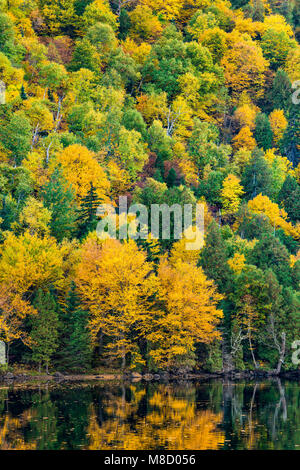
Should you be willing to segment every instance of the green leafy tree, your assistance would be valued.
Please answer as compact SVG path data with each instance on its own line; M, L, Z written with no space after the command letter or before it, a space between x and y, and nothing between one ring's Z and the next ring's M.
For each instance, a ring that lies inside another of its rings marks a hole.
M262 38L261 45L264 55L270 62L272 68L276 70L280 67L284 67L289 53L291 49L296 47L297 45L296 41L292 38L284 31L278 31L274 29L269 29L263 34Z
M87 69L93 71L99 70L100 64L100 60L99 55L95 46L85 37L76 41L75 46L73 53L72 59L69 65L68 69L75 72L81 69Z
M139 132L143 137L146 137L147 129L146 124L143 118L142 114L135 109L126 109L123 115L122 119L122 123L125 128L129 130L135 130Z
M188 149L193 161L195 164L199 174L200 175L207 164L214 170L224 167L228 161L231 148L227 145L219 144L219 132L216 126L206 122L202 122L196 118L193 131L188 143Z
M31 145L32 134L30 122L22 112L14 113L6 125L0 127L0 139L4 147L7 149L11 159L18 166L26 156L30 149Z
M199 183L196 193L199 198L204 196L206 201L212 205L216 206L221 207L221 193L223 182L225 178L224 172L219 170L215 171L213 170L203 179Z
M254 265L263 270L272 269L280 284L284 286L292 286L293 282L292 277L292 270L290 266L290 255L285 247L275 235L269 235L265 234L262 239L257 242L249 256L249 263Z
M10 230L11 226L12 223L16 221L18 214L18 206L16 201L9 195L1 195L0 198L0 240L2 239L1 232L2 231L3 232L7 230Z

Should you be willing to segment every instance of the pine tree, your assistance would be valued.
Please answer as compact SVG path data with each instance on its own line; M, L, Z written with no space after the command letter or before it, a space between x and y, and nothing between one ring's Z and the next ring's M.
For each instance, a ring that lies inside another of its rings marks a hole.
M158 167L153 176L153 178L157 181L163 183L164 183L164 178L163 178L161 170Z
M296 180L292 176L288 175L283 185L278 198L281 203L288 214L290 220L295 223L300 220L300 187Z
M276 74L272 86L269 96L270 105L272 111L275 109L282 109L287 112L291 104L291 97L292 85L287 73L283 70L279 69Z
M241 183L245 191L246 199L251 199L255 197L261 193L264 195L270 195L271 191L272 183L272 176L271 171L268 165L263 156L263 152L257 149L253 153L250 162L246 166L242 178Z
M246 204L243 204L240 209L237 217L238 223L238 231L242 239L246 238L248 240L259 239L265 234L270 234L273 232L273 228L271 225L267 216L262 214L255 214L251 212Z
M272 269L278 280L281 285L288 286L292 286L292 270L290 266L290 254L278 238L271 234L265 234L262 239L257 242L250 255L248 260L250 264L254 265L263 270Z
M20 94L20 96L23 101L27 99L28 97L28 96L25 91L24 86L22 83Z
M66 307L61 313L60 340L60 352L59 350L57 361L60 367L66 368L72 370L86 370L90 368L92 351L90 334L88 328L88 313L80 307L80 300L76 291L76 286L73 281L66 300Z
M174 168L171 168L168 174L166 182L168 187L170 188L174 186L175 186L177 178L177 174Z
M32 341L32 359L39 364L40 369L42 365L46 365L46 372L48 373L49 366L54 353L57 347L58 333L58 319L57 306L53 295L50 291L45 292L41 289L39 289L34 300L34 306L37 311L37 315L32 315L31 324L32 327L30 336Z
M0 198L0 229L4 231L6 230L10 230L11 224L16 220L17 216L17 204L15 200L5 195L1 195Z
M198 265L202 266L204 272L208 278L214 280L220 291L222 293L226 292L231 273L230 274L230 269L227 263L228 259L224 245L224 240L222 239L221 232L215 221L212 221L208 228L205 241L205 245L201 253Z
M131 23L130 17L126 9L122 8L119 17L119 39L121 40L125 40L128 34L130 29Z
M281 148L282 154L288 158L296 168L300 161L300 144L299 146L300 138L300 105L291 105L288 120L288 126L283 137L281 144Z
M79 211L78 209L79 215L77 219L79 225L78 232L78 237L81 239L90 232L96 229L97 223L97 209L102 202L97 195L95 188L91 182L90 189L86 196L84 196L81 200Z
M272 148L273 138L273 133L271 127L270 122L266 114L263 113L259 113L256 118L255 125L255 129L254 136L256 141L259 148L263 148L265 151L268 149Z
M48 184L46 184L42 191L42 194L44 206L50 210L52 214L51 219L51 234L60 242L65 238L69 238L72 234L75 228L76 214L74 204L74 193L71 187L67 183L64 178L60 168L56 168L53 173Z

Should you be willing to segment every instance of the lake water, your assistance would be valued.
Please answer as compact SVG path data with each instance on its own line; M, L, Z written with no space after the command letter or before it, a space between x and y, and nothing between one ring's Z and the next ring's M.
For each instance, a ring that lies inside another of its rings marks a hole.
M109 382L93 384L88 383L59 385L55 384L20 387L5 387L0 384L0 449L49 450L69 449L118 450L191 450L224 449L300 449L300 384L296 382L285 382L277 380L255 383L231 383L214 380L206 383L185 382L176 384L150 383L118 384Z

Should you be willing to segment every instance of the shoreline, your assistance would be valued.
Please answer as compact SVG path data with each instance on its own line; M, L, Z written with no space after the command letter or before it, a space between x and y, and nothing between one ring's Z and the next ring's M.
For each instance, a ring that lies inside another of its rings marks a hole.
M227 373L223 372L215 373L204 372L183 374L161 373L152 374L124 373L120 372L112 373L88 374L64 374L57 372L52 374L28 375L25 373L19 374L10 372L0 376L0 384L19 384L31 382L52 382L56 383L77 382L116 381L121 382L163 382L184 381L197 380L224 379L229 381L250 380L277 379L300 380L300 370L283 371L278 375L271 371L234 371Z

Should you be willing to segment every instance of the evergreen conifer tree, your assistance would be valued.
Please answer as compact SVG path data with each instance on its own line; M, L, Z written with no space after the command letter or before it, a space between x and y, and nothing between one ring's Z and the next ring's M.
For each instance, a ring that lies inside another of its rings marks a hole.
M90 232L96 229L97 223L97 209L102 202L98 196L96 192L95 188L91 182L89 193L82 198L79 210L78 211L79 214L77 219L78 225L78 236L80 239L87 235Z
M295 223L300 220L300 186L297 182L292 176L288 175L285 181L279 194L279 202L281 202L284 208L288 214L290 220Z
M50 210L52 214L51 219L51 234L60 242L65 238L69 238L72 234L76 225L76 215L74 199L74 194L70 185L68 186L63 176L60 168L56 168L53 173L48 184L47 183L43 189L42 194L44 206Z
M92 351L90 334L88 328L88 313L80 307L80 300L77 295L75 282L72 282L66 301L66 307L61 311L60 334L60 350L58 354L58 366L72 370L85 370L91 367L91 355Z
M241 183L243 187L245 192L245 196L247 200L254 198L261 193L264 195L270 196L272 191L271 188L272 179L272 175L271 170L263 156L263 152L257 149L253 152L251 160L247 164L243 173Z
M300 161L300 148L299 144L300 140L300 105L291 105L288 120L288 126L284 134L283 138L281 142L281 148L282 154L288 158L296 168Z
M230 278L230 269L227 263L228 259L224 240L222 239L221 232L215 221L212 221L208 228L205 241L205 245L201 253L198 265L199 265L203 268L204 272L209 279L213 279L218 287L219 292L226 292L228 286L228 282Z
M58 315L56 302L54 296L50 291L44 293L42 289L39 289L34 300L34 306L37 311L37 315L33 315L31 321L32 330L31 328L32 352L32 357L33 361L39 364L39 370L43 364L45 365L47 374L48 372L50 363L54 353L57 348L58 332Z
M259 148L263 148L265 151L271 148L272 148L273 137L273 133L271 127L270 122L266 114L262 113L259 113L256 118L255 125L255 129L254 136L256 140L257 144Z

